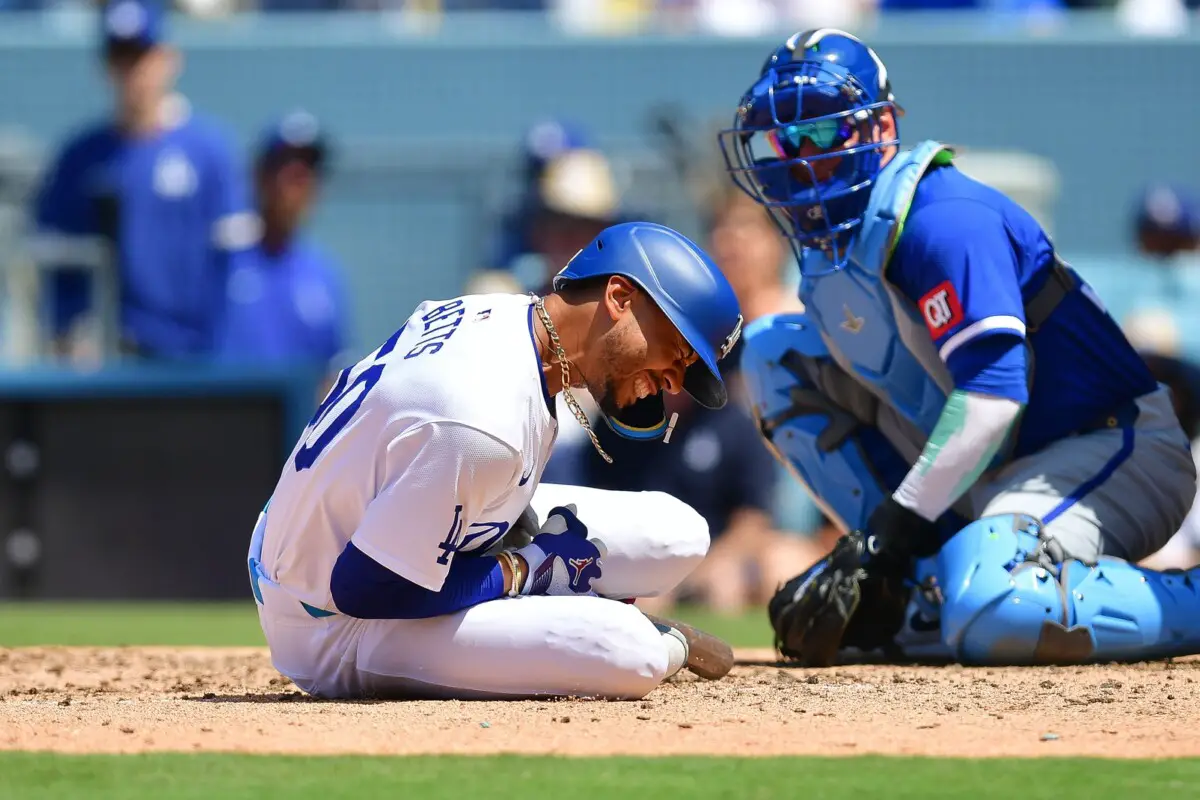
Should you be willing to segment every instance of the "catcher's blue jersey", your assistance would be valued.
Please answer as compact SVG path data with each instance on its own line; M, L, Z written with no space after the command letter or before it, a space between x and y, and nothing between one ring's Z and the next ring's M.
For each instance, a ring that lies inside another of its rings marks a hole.
M1056 256L1051 242L1037 221L1011 199L948 165L932 166L920 182L886 273L893 286L917 304L925 325L958 388L988 392L1029 403L1022 419L1013 457L1032 452L1156 387L1144 362L1090 288L1081 280L1037 331L1026 330L1026 307L1050 277Z

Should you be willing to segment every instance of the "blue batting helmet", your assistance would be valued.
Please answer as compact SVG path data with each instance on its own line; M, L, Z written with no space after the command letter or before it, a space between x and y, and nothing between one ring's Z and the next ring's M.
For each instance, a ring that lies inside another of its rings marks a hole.
M595 277L619 275L628 279L651 297L699 357L685 372L683 387L701 406L717 410L727 403L727 391L717 363L734 347L741 333L742 317L738 301L723 273L701 247L667 226L648 222L630 222L607 227L555 276L552 287L558 291L576 281ZM662 392L619 411L607 412L604 417L614 431L629 438L655 438L667 430Z
M897 107L886 67L873 50L851 34L833 29L818 29L795 34L767 58L755 83L742 97L732 128L721 131L718 137L727 168L735 184L769 210L777 226L789 240L800 262L801 249L814 246L828 252L836 268L844 264L869 200L871 188L881 169L885 148L899 144L899 138L884 140L879 127L880 112Z

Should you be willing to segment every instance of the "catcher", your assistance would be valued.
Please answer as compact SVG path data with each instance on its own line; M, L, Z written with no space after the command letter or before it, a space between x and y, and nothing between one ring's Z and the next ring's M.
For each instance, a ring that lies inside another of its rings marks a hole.
M957 170L952 149L932 140L901 150L898 107L887 69L878 54L849 33L824 28L794 35L768 58L719 140L734 182L766 208L798 257L804 313L762 318L747 328L743 366L764 437L846 533L827 556L783 586L768 606L780 651L806 665L828 665L846 648L952 658L964 663L1029 664L1153 658L1200 652L1200 573L1162 573L1139 568L1134 563L1159 549L1179 527L1196 494L1196 471L1167 390L1157 382L1085 281L1061 259L1041 225L1008 197Z

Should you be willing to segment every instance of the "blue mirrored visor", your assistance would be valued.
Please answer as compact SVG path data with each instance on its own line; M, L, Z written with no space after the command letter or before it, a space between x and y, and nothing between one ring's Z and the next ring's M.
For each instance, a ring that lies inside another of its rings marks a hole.
M745 116L741 124L745 142L756 160L797 158L805 138L821 151L840 147L853 136L857 111L840 91L830 91L831 87L815 86L802 91L788 90L776 90L758 100Z

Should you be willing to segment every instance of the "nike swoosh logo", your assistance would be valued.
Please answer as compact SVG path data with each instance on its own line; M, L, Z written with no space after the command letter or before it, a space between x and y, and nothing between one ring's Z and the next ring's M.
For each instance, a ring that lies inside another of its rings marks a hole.
M524 486L528 482L534 471L532 467L531 467L528 473L523 474L523 475L519 481L518 486Z

